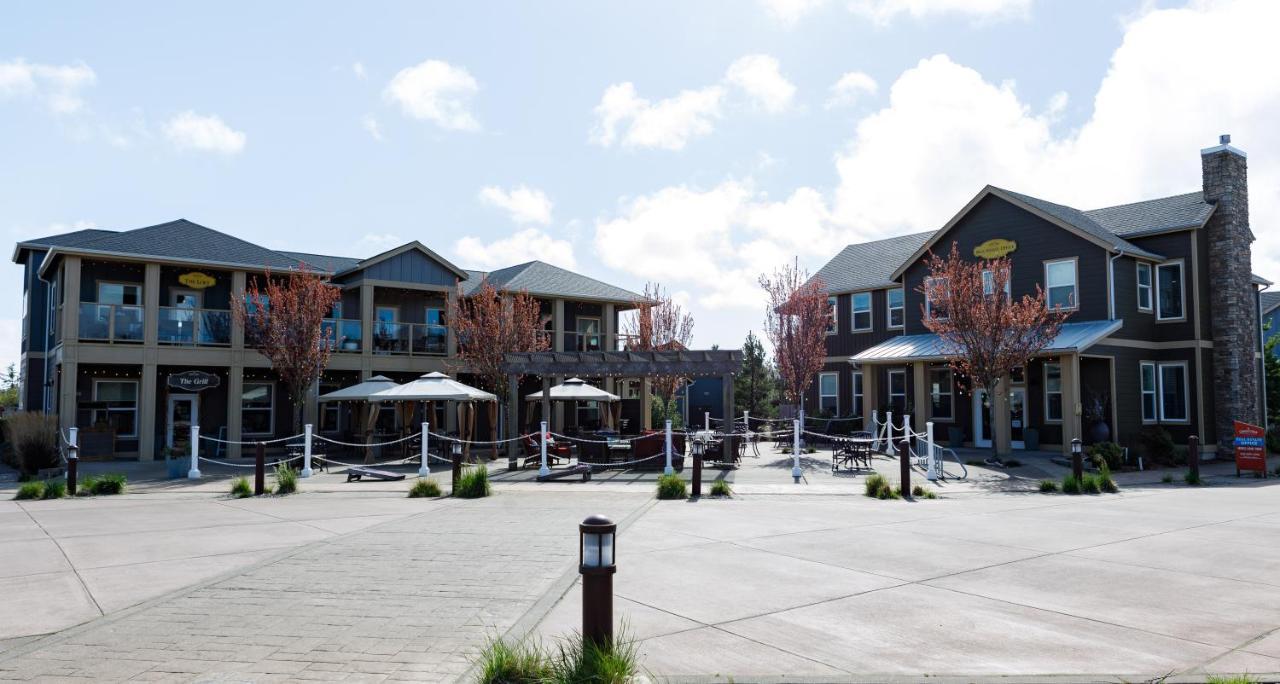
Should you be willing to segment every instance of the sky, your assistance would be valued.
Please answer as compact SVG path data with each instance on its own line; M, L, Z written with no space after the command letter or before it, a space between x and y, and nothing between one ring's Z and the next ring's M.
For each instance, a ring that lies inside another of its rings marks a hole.
M415 238L465 268L493 269L538 258L637 291L658 281L695 316L694 347L735 347L764 321L761 275L795 259L811 273L851 242L937 228L988 183L1087 209L1200 189L1199 151L1227 132L1249 156L1255 272L1280 283L1280 40L1280 2L1249 0L1182 3L1133 0L649 0L645 2L291 3L14 3L0 8L0 230L14 242L83 227L129 230L182 217L269 247L365 257ZM0 364L18 358L21 271L12 264L2 271L11 295L0 298Z

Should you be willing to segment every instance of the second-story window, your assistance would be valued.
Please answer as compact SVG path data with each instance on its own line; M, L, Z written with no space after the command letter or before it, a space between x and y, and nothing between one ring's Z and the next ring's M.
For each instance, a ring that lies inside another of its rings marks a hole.
M827 301L829 312L827 323L826 332L830 336L838 333L838 297L828 297Z
M1184 318L1184 290L1183 265L1181 261L1156 265L1157 299L1156 311L1158 320L1178 320Z
M995 283L994 272L988 268L982 271L982 282L984 295L989 296L994 293ZM1008 298L1011 294L1010 278L1006 277L1004 284L1004 295Z
M1136 276L1137 306L1140 311L1151 312L1153 307L1152 268L1151 264L1144 262L1137 262L1136 267Z
M576 322L578 337L578 351L601 351L600 326L600 319L596 318L578 317Z
M905 310L905 293L903 289L892 289L887 291L887 324L889 328L902 328L904 324Z
M872 306L871 293L867 292L854 294L852 298L852 330L857 331L864 331L871 330L872 326Z
M925 278L925 307L926 315L932 318L945 319L949 317L947 310L947 282L945 278L931 278Z
M1073 258L1063 260L1045 262L1046 302L1049 308L1059 308L1069 309L1078 307L1077 276L1076 262Z

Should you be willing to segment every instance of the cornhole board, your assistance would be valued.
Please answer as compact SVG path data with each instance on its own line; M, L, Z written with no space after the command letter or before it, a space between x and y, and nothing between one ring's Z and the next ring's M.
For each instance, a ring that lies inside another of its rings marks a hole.
M571 478L580 476L583 482L591 480L592 470L590 465L579 464L562 470L554 470L546 475L540 475L535 478L539 482L544 482Z
M356 481L360 481L362 477L384 481L389 481L404 480L406 476L402 474L360 466L361 467L351 467L346 471L347 477L347 482Z

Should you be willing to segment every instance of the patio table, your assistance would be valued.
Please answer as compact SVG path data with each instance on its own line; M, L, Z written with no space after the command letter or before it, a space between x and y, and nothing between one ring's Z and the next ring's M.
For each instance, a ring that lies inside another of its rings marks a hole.
M871 449L874 439L862 437L838 437L833 440L832 463L832 472L838 471L841 465L856 468L861 464L870 469L871 465Z

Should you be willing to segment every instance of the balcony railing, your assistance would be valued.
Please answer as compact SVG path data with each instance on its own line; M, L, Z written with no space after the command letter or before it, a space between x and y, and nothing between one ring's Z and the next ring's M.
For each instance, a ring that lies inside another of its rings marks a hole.
M348 319L325 319L322 323L322 335L323 339L329 340L333 351L337 352L356 353L362 351L362 328L361 321Z
M373 326L373 351L377 354L401 354L431 356L442 356L447 354L448 327L443 325L412 323L397 323L375 322Z
M564 332L564 350L572 352L594 352L606 350L605 335L597 332Z
M197 309L186 307L160 307L158 322L158 341L162 344L208 346L225 346L230 344L232 323L231 312L226 310Z
M144 314L142 306L129 305L102 304L82 301L79 305L79 339L89 341L102 341L116 343L142 343L144 338Z

